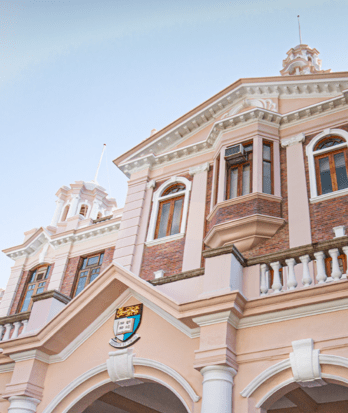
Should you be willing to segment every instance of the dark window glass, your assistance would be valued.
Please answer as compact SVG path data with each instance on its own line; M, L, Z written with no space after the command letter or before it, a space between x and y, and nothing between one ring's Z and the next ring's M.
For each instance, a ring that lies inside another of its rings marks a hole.
M76 296L82 291L85 286L87 278L88 272L88 271L81 273L80 276L77 286L76 290L75 295Z
M97 254L90 257L83 258L79 273L78 273L74 291L73 296L77 296L86 286L96 279L100 272L100 270L103 260L104 256L104 252Z
M272 148L270 144L263 144L263 192L268 194L272 194Z
M86 258L83 260L82 269L85 269L86 268L88 259Z
M238 168L231 168L230 171L230 199L234 198L238 196Z
M250 193L251 192L250 183L251 183L250 176L250 164L248 164L243 166L242 188L242 195L245 195Z
M185 185L181 184L176 184L171 186L164 191L162 195L163 196L180 192L181 191L185 190Z
M332 192L332 184L331 179L330 168L329 157L326 157L319 159L319 163L320 177L321 182L322 194L324 194Z
M169 217L170 207L171 205L169 201L168 203L166 203L162 204L160 222L159 227L158 234L157 238L161 238L166 236L167 234L167 229Z
M320 141L316 146L315 150L319 150L321 149L328 148L341 144L345 142L342 138L338 137L331 137L331 138Z
M99 254L98 256L92 257L88 259L87 267L88 266L90 266L98 263L99 259Z
M180 228L181 214L183 199L178 199L180 200L175 201L174 206L174 210L172 222L170 235L172 235L176 234L180 232Z
M101 265L103 261L104 255L104 254L103 252L100 256L99 263L99 265Z
M31 302L31 298L34 292L35 286L36 285L30 285L28 288L24 301L22 306L21 311L22 312L28 311L29 306Z
M344 189L348 187L347 171L346 170L345 157L343 152L341 152L334 155L335 166L338 190Z

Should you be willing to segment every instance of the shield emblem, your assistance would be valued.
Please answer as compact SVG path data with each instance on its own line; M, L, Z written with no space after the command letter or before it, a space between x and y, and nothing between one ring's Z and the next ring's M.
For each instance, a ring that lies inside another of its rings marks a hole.
M114 330L115 338L111 339L109 344L116 348L125 348L135 343L140 338L136 333L140 325L142 316L143 304L139 304L130 306L118 308L116 312L114 324Z

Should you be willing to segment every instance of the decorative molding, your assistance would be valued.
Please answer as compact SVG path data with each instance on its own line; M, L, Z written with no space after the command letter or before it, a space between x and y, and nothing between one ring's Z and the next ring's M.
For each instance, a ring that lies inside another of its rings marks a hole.
M341 190L335 191L330 193L317 196L314 197L309 200L311 204L321 202L339 197L348 195L348 189L343 189Z
M344 367L344 368L348 368L348 358L343 357L335 355L321 354L319 354L319 360L320 364L326 364Z
M234 256L243 267L246 267L246 261L244 257L233 243L232 245L222 246L224 247L214 248L208 249L203 251L202 254L205 259L222 255L229 254L233 254Z
M16 362L35 359L48 364L50 363L50 356L45 353L39 350L29 350L22 352L16 353L9 355L10 358Z
M272 99L251 99L245 98L247 99L244 99L240 102L232 106L232 107L226 114L222 116L222 119L225 118L235 115L243 109L249 107L256 107L266 109L270 111L277 112L277 103L273 102Z
M307 339L299 340L292 342L293 351L290 355L290 363L295 381L304 387L316 387L327 384L321 379L321 370L319 360L319 350L314 350L314 344L313 339Z
M145 245L149 247L156 245L162 244L168 242L175 241L183 238L186 235L183 233L179 233L177 234L176 234L160 238L145 242Z
M20 313L18 314L14 314L9 316L1 317L0 320L0 325L3 325L8 323L12 323L25 320L29 320L31 312L29 311L27 312Z
M148 182L146 186L147 188L148 189L155 188L156 184L156 181L154 180L152 180Z
M235 314L230 311L226 311L218 313L210 314L203 316L193 318L193 321L201 327L204 326L212 325L220 323L227 322L232 326L235 328L238 328L239 319Z
M11 372L14 371L15 365L15 363L6 363L8 364L4 364L0 365L0 374L3 373Z
M161 269L162 270L155 271L154 273L155 279L159 279L164 277L165 271Z
M71 300L71 298L63 294L56 290L52 290L41 293L33 295L32 297L32 301L35 302L51 298L53 298L63 303L64 304L68 304Z
M16 412L35 413L36 411L37 405L42 401L35 398L34 398L26 396L11 396L9 399L10 405L7 412L11 412L18 413Z
M290 384L295 382L294 378L291 378L275 386L265 395L258 401L255 407L260 408L265 402L268 399L275 393L282 388L289 385Z
M281 146L284 148L300 143L302 143L305 141L305 137L304 133L299 133L299 134L289 138L285 138L281 140Z
M197 166L191 167L189 169L189 173L192 177L193 176L200 173L204 172L208 172L210 167L209 161L205 163Z
M240 394L244 397L250 397L257 388L262 385L265 381L284 370L285 370L291 367L290 360L291 359L286 359L270 367L265 370L249 383L243 390Z
M112 382L116 382L121 380L125 380L134 379L133 350L134 349L128 348L127 349L115 351L113 352L109 352L109 357L106 362L107 370L110 378Z
M346 226L344 225L339 226L333 227L333 229L335 236L334 238L339 238L345 236L346 236L345 229L346 231Z

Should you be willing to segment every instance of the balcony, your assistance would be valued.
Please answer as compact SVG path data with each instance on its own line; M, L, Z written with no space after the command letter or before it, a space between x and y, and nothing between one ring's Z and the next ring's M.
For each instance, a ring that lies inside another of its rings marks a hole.
M30 312L23 312L25 313L16 314L0 318L0 343L11 339L15 339L23 335L24 335L30 315Z

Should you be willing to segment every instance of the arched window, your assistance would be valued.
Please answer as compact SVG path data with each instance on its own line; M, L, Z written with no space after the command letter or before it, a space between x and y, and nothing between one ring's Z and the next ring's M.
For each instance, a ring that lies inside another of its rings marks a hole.
M314 137L308 145L306 149L308 160L311 190L311 198L324 197L329 194L348 189L348 153L347 148L348 134L345 130L335 129L331 130L329 129Z
M191 189L191 181L185 178L179 177L174 177L160 186L160 188L153 194L153 204L148 233L147 242L164 239L164 241L169 237L177 236L185 232L188 208L189 197L189 193Z
M88 208L89 207L85 204L84 204L82 205L81 205L80 209L79 214L85 217L87 216Z
M66 221L67 217L70 207L70 205L66 205L63 212L61 221L63 222Z
M25 290L19 305L19 312L23 312L30 311L32 306L32 296L44 292L46 286L47 280L50 274L51 266L44 265L46 266L41 266L29 272Z
M102 218L103 216L101 212L99 212L96 219L97 219L97 220Z

